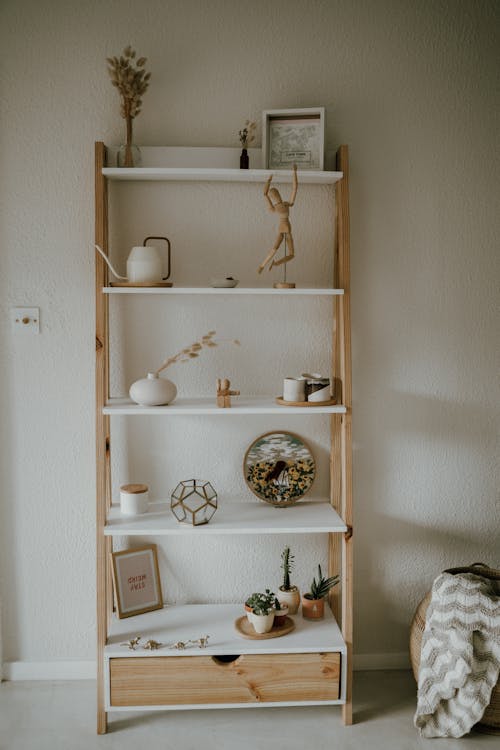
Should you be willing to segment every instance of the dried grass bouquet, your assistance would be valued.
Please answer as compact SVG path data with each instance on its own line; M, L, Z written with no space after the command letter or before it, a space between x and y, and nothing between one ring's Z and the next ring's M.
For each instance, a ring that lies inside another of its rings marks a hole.
M128 167L134 166L132 148L132 120L141 112L142 98L149 85L151 73L146 73L144 67L147 61L146 57L141 57L136 60L136 53L129 44L124 50L120 57L107 57L108 69L112 84L116 87L121 97L121 104L120 111L121 115L126 121L126 136L125 157L123 166Z

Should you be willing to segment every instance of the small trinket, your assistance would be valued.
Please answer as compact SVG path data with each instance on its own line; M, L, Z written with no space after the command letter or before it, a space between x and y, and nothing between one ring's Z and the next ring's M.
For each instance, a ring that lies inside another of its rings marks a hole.
M210 636L206 635L207 636L203 636L198 639L194 640L190 640L189 643L196 644L197 644L199 648L206 648L208 645L208 641Z
M216 385L217 389L217 406L220 408L231 408L231 396L236 396L240 395L240 391L230 389L230 383L229 379L225 378L223 379L217 379Z
M182 641L177 641L173 646L175 649L180 650L184 650L186 647L187 643Z
M153 639L149 639L145 644L142 649L149 650L157 650L163 646L162 642L158 642Z
M126 642L119 644L122 646L127 646L131 650L136 650L137 647L141 639L140 635L133 638Z

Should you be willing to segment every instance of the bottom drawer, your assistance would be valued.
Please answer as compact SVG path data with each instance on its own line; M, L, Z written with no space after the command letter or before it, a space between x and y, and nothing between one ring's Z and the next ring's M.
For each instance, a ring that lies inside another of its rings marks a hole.
M258 654L229 657L203 656L183 657L138 657L109 659L111 706L141 706L298 701L329 701L339 699L340 667L340 653L322 653L280 654Z

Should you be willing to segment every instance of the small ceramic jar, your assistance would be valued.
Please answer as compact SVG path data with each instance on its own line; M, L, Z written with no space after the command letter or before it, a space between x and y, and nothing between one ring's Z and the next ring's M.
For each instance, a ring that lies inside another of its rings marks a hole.
M120 509L122 514L130 516L139 515L148 512L148 486L144 484L128 484L120 486Z
M305 378L297 378L289 377L284 379L283 390L283 400L293 402L302 402L306 400L305 395Z
M307 400L310 402L319 403L325 401L330 400L331 396L330 389L330 382L329 378L320 378L316 379L311 379L307 381Z

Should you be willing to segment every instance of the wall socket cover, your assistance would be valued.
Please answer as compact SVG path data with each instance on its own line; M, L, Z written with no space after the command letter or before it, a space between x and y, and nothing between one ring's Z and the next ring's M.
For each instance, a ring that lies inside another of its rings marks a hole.
M11 310L11 321L12 329L17 333L23 333L38 334L40 331L40 321L39 308L35 307L13 307Z

